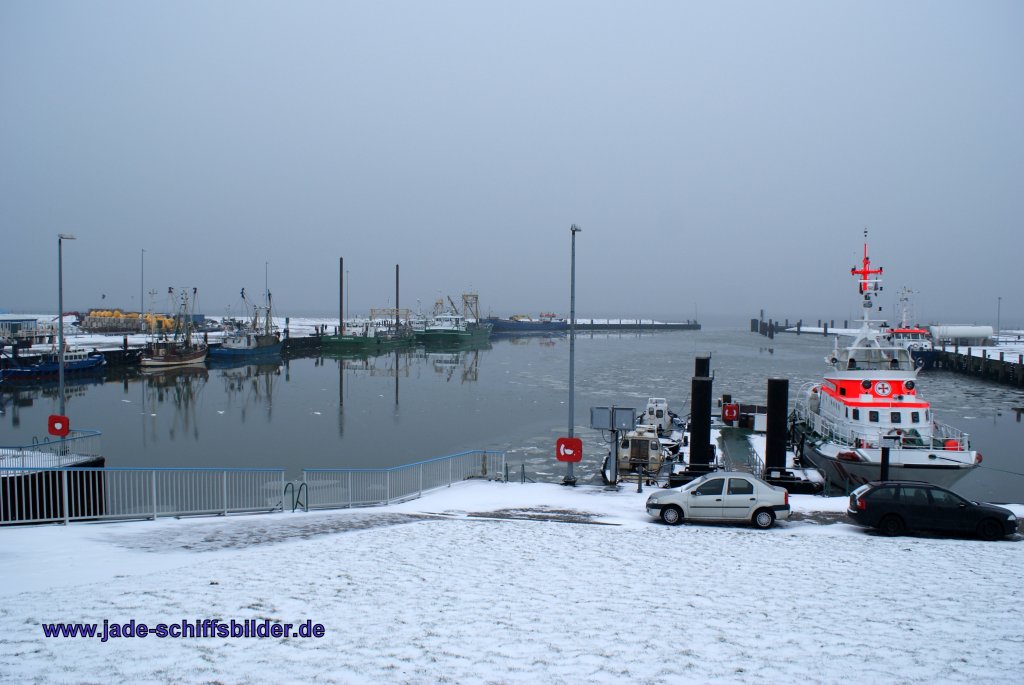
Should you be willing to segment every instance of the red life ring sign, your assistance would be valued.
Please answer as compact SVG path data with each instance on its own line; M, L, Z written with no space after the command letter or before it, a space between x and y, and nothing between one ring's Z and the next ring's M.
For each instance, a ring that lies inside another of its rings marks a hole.
M556 442L556 457L559 462L580 462L582 458L582 440L579 438L559 437Z
M67 416L59 415L50 415L48 421L48 432L52 435L62 437L66 437L69 432L69 421Z
M739 409L737 404L732 403L723 405L722 412L722 417L723 421L731 422L738 420Z

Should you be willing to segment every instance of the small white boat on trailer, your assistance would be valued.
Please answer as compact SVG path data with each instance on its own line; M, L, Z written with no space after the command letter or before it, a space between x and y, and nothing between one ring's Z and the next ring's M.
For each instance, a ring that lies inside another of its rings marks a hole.
M651 485L663 479L673 483L673 475L685 473L689 464L690 443L688 425L677 415L669 410L666 398L649 398L644 412L637 417L635 428L621 435L611 447L602 467L602 480L607 484L623 479L627 480L641 478ZM613 458L617 464L617 470L614 475L609 471ZM711 468L718 468L717 455L713 460Z

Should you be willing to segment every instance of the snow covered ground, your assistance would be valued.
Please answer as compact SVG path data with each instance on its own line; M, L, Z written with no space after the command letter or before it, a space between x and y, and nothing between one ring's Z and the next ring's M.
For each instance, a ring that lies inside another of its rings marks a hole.
M1018 683L1024 679L1024 620L1022 616L1024 551L1021 536L996 543L928 537L883 538L841 522L846 499L793 496L794 519L767 531L724 525L665 526L647 517L642 504L650 492L552 485L469 482L400 505L362 510L0 529L0 680L7 682L621 683L948 682ZM117 638L43 637L42 624L53 622L179 624L183 620L255 620L323 624L323 638Z

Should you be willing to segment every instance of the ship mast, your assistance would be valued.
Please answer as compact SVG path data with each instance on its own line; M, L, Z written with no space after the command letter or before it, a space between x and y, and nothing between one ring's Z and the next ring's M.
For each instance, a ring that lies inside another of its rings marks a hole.
M872 269L870 259L868 255L867 235L868 231L865 227L862 265L860 269L855 267L851 268L851 274L858 278L858 291L863 296L862 306L864 313L863 323L866 328L870 321L870 312L874 305L873 297L882 290L880 278L874 277L883 273L883 268Z

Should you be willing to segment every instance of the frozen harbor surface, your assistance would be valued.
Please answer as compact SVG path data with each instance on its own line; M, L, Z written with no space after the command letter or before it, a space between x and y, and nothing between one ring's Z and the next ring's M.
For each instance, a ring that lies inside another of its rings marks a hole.
M475 482L455 486L405 504L367 510L0 529L0 631L0 681L35 683L76 682L572 683L787 682L959 682L1018 683L1024 670L1024 628L1018 608L1024 596L1018 573L1024 559L1021 536L997 543L927 537L882 538L841 522L846 499L793 496L794 519L765 532L742 526L689 525L673 528L655 522L643 512L644 493L542 484L528 485ZM41 623L127 621L151 624L211 619L322 623L323 638L123 638L119 639L43 638Z

